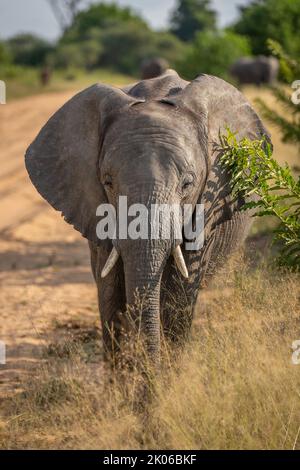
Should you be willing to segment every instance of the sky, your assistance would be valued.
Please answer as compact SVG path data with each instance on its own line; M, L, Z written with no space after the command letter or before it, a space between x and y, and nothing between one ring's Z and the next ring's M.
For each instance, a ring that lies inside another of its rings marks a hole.
M35 33L50 40L54 40L58 37L60 32L59 27L46 0L0 0L0 38L4 39L20 32L28 32ZM176 4L176 0L115 0L115 3L124 6L130 6L142 15L150 24L153 28L158 29L166 27L170 13ZM237 13L237 6L247 4L251 0L212 0L212 4L219 15L219 22L220 26L224 26L235 20ZM93 3L98 3L94 0L85 0L85 5Z

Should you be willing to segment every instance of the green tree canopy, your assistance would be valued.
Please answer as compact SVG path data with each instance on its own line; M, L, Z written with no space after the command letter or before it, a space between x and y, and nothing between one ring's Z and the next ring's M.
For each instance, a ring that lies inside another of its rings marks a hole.
M247 38L238 35L232 32L228 31L212 32L214 31L204 31L196 34L195 38L188 51L181 61L177 64L179 72L187 79L192 79L201 73L206 73L230 80L229 73L230 66L240 57L251 53Z
M147 25L143 19L136 14L128 7L120 7L115 4L109 4L101 3L93 5L86 9L77 13L72 24L65 33L62 39L64 41L83 39L90 33L91 29L99 29L103 30L111 26L122 23L135 22L146 27Z
M210 0L178 0L178 4L171 17L171 31L177 36L184 41L192 40L196 32L216 28L216 12L212 9Z
M287 52L298 57L300 56L300 0L254 0L248 6L240 8L240 18L233 27L234 31L240 34L248 36L251 43L251 46L254 54L269 54L267 43L268 38L279 41Z
M8 48L13 60L17 64L31 66L38 66L43 64L47 56L50 52L52 50L52 46L45 40L35 35L25 33L27 34L19 34L13 37L7 41Z
M184 54L185 44L172 34L167 32L153 32L145 21L130 9L111 4L100 3L89 7L75 16L73 24L66 30L59 42L56 50L52 57L53 64L61 68L70 67L83 67L87 69L98 67L109 67L128 74L138 74L142 61L154 57L163 57L172 65L178 57Z

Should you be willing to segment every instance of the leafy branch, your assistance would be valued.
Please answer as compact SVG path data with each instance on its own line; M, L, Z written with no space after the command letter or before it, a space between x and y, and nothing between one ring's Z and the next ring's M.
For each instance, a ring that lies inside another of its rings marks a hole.
M282 166L272 157L272 146L266 139L252 141L246 138L238 141L235 134L228 129L226 135L221 136L221 162L231 174L232 191L234 195L241 194L247 199L243 209L255 209L255 216L264 216L269 215L275 217L280 223L274 234L274 241L280 245L280 255L278 259L279 264L300 269L300 177L297 181L293 176L291 170L288 165Z

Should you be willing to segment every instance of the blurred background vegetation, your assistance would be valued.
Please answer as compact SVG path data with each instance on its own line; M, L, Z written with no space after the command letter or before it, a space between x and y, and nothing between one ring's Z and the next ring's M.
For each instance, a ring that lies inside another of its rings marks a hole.
M210 0L178 0L170 17L168 28L164 30L154 31L144 19L130 7L122 7L112 3L97 2L83 9L82 0L48 0L59 23L61 32L59 39L54 43L32 34L20 34L0 42L0 79L9 80L11 97L17 97L39 90L42 69L46 69L51 76L52 86L56 88L63 86L63 82L81 78L84 86L84 77L87 72L99 80L105 80L111 72L124 83L127 76L139 77L142 60L160 57L164 59L186 79L191 79L202 72L216 75L232 81L228 71L233 62L240 57L263 54L270 55L267 43L268 38L279 41L286 52L299 59L300 51L300 0L253 0L248 6L239 8L239 15L235 23L224 29L217 28L217 15Z

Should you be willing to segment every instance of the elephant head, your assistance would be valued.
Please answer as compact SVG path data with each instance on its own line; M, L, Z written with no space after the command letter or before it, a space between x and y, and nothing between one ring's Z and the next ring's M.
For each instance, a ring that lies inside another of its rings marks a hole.
M147 301L142 311L141 322L149 354L154 358L159 358L160 342L160 295L162 274L169 259L174 259L183 275L188 277L188 270L185 264L186 252L180 248L181 239L177 237L150 239L116 239L114 243L98 240L96 233L97 218L96 209L100 204L109 202L116 207L119 196L127 196L128 207L136 203L143 203L148 209L153 204L191 204L194 208L198 201L210 206L219 198L216 183L219 163L213 145L219 141L219 134L228 126L241 137L257 138L266 133L261 122L251 107L238 90L220 79L203 74L190 83L184 82L173 72L160 78L139 83L126 93L113 87L97 84L76 95L68 102L48 121L26 153L26 166L33 183L44 198L56 209L62 212L64 218L88 240L100 246L109 245L111 252L102 272L104 283L109 279L110 271L119 256L123 260L126 300L130 306L134 303L136 291L147 290Z

